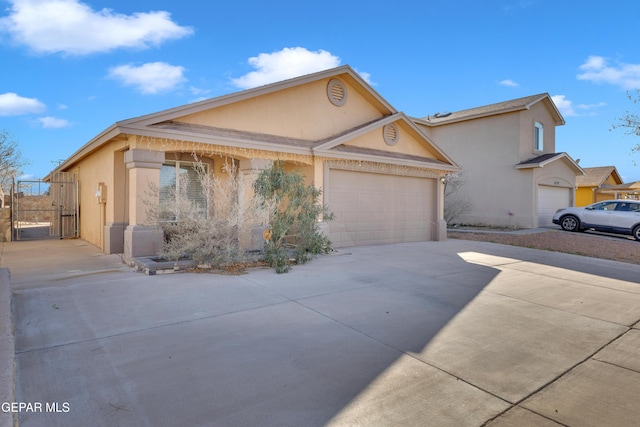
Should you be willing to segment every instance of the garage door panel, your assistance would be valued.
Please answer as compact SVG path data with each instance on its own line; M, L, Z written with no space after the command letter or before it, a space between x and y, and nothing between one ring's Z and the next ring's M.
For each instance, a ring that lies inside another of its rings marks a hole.
M566 207L571 205L571 190L567 188L544 186L538 186L538 226L541 227L553 226L552 218L557 209Z
M329 174L329 184L326 193L329 210L336 214L336 220L329 223L329 236L335 247L357 245L431 240L433 225L435 221L435 197L436 179L411 177L330 169Z

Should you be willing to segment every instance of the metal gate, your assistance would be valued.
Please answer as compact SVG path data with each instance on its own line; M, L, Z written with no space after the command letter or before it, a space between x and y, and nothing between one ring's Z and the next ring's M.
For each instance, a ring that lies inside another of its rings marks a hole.
M17 180L12 189L12 223L15 240L58 239L78 237L78 219L79 215L78 202L78 190L77 177L76 173L53 172L47 181L39 180Z

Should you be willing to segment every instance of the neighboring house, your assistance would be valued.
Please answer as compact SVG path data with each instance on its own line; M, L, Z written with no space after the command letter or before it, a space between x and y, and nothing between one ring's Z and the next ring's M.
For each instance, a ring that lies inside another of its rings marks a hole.
M579 165L566 153L556 153L555 127L565 124L564 120L548 94L540 94L462 111L425 117L415 121L436 143L462 167L464 183L458 191L457 197L465 197L473 204L468 213L460 216L456 223L520 227L526 228L552 225L552 214L560 207L573 206L575 199L575 177L583 173Z
M608 196L607 199L631 199L636 200L640 199L640 181L635 181L635 182L619 184L617 185L604 185L598 192Z
M74 173L78 176L80 210L79 231L82 238L100 247L107 253L124 253L126 258L155 255L161 246L162 234L158 229L147 225L145 199L150 184L161 186L175 181L176 174L194 175L192 153L196 153L214 175L224 177L221 169L227 161L237 164L248 192L256 175L273 160L284 161L288 168L300 168L309 182L323 190L323 200L336 215L336 220L328 224L328 235L336 247L378 243L441 240L446 238L446 225L443 219L443 175L460 169L413 121L388 103L348 65L115 123L86 144L55 170Z
M623 183L622 179L614 166L604 166L598 167L583 168L585 174L581 176L576 176L576 206L584 206L601 201L615 198L615 193L611 192L610 187L619 185Z

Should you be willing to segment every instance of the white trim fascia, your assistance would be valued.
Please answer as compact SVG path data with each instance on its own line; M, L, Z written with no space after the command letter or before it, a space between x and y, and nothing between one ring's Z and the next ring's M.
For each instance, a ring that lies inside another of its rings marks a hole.
M403 117L404 121L426 141L429 145L432 148L448 162L452 165L456 167L460 170L462 168L446 154L429 135L428 135L409 117L405 113L400 113Z
M403 112L399 112L382 118L352 132L342 135L323 144L313 148L313 152L318 152L331 149L352 139L382 127L387 124L402 121L408 125L413 130L424 140L423 143L427 148L435 150L440 156L453 166L460 168L460 166L455 162L423 131Z
M80 148L54 169L51 171L62 170L81 159L90 153L101 147L106 142L114 138L122 133L116 124L114 124L102 132Z
M520 170L525 169L542 168L548 164L562 159L566 159L571 166L581 175L585 175L584 171L568 154L563 152L564 153L559 153L555 156L545 160L541 162L520 165L516 165L516 169Z
M315 155L327 158L331 158L360 161L368 161L377 163L390 164L428 169L446 171L457 171L461 168L455 165L436 164L414 160L394 158L390 157L384 157L368 154L343 152L329 151L323 150L322 152L314 151Z
M555 113L559 119L559 123L557 120L555 126L560 126L566 124L566 122L564 118L561 114L550 95L547 93L545 96L540 99L531 102L531 103L527 104L527 109L530 109L531 106L536 103L548 99L549 103L552 107Z

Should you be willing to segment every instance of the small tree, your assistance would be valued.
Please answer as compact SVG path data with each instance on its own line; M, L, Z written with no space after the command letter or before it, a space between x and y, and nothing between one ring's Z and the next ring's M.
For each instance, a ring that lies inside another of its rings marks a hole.
M0 130L0 195L4 200L4 194L9 191L13 182L14 178L22 173L21 169L25 166L29 164L29 161L24 159L16 141L14 140L12 135L7 130Z
M471 211L473 204L471 200L467 197L460 195L459 191L465 182L465 178L462 171L449 173L444 176L444 219L448 225L453 224L458 217Z
M269 227L265 232L265 262L274 267L277 273L283 273L290 270L289 259L293 257L296 263L305 263L318 254L328 252L331 248L331 243L319 228L319 220L329 221L334 219L334 215L330 213L327 206L319 203L321 191L312 185L305 185L303 176L300 171L286 172L279 160L269 168L261 172L254 184L254 190L263 207L267 207L271 210Z
M631 135L640 136L640 116L637 112L633 112L626 110L624 117L618 118L618 122L612 125L611 130L622 129L626 135ZM640 89L635 89L635 94L631 92L627 92L628 99L634 104L640 104ZM632 146L632 152L640 152L640 143Z

